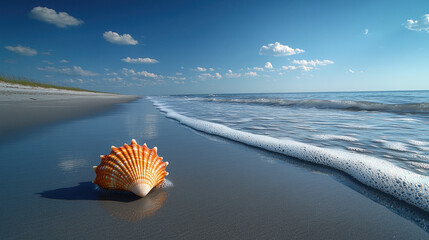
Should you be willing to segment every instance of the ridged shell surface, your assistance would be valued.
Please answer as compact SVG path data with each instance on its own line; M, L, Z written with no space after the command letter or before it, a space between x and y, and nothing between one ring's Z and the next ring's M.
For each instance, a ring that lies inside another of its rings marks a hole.
M93 167L96 174L95 184L102 188L109 189L123 190L132 192L141 197L146 196L153 188L161 185L168 174L165 169L169 162L163 162L161 157L157 156L157 148L149 149L145 144L141 146L133 139L130 145L125 144L124 146L117 148L113 146L110 155L101 155L101 164Z

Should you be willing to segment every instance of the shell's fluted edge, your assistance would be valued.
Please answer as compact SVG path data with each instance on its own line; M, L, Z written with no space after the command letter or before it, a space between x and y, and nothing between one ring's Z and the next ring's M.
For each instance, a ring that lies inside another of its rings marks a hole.
M158 186L163 183L166 175L168 175L165 169L169 162L162 162L163 159L157 155L157 148L149 149L145 144L141 146L137 144L137 140L133 139L130 145L124 144L124 146L118 148L113 146L112 145L110 155L100 155L101 161L100 165L92 167L97 175L93 182L102 188L130 191L141 197L146 196L153 188Z

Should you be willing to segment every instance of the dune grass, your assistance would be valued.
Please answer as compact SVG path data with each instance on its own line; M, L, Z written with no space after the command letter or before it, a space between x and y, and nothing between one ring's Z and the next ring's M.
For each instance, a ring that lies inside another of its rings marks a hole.
M35 87L48 88L60 89L67 90L77 91L92 92L101 93L103 92L89 90L73 87L69 87L61 86L50 84L38 82L36 81L21 77L17 77L1 76L0 74L0 82L10 83L13 84L17 84L25 86Z

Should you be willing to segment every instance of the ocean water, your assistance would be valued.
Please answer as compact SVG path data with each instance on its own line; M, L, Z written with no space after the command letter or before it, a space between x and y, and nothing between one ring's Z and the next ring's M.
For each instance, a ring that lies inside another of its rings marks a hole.
M396 92L371 92L252 94L154 96L149 98L162 112L188 126L207 133L217 135L253 146L335 168L349 174L359 181L423 209L429 212L429 91L400 91Z

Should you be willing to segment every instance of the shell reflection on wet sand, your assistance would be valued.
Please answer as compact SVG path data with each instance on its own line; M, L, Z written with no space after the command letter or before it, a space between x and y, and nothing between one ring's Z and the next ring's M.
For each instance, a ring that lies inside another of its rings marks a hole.
M137 199L137 200L129 202L106 200L101 199L98 202L103 209L111 216L125 221L134 222L140 221L141 219L149 217L154 215L162 206L167 197L167 193L161 190L157 190L148 194L146 197Z

